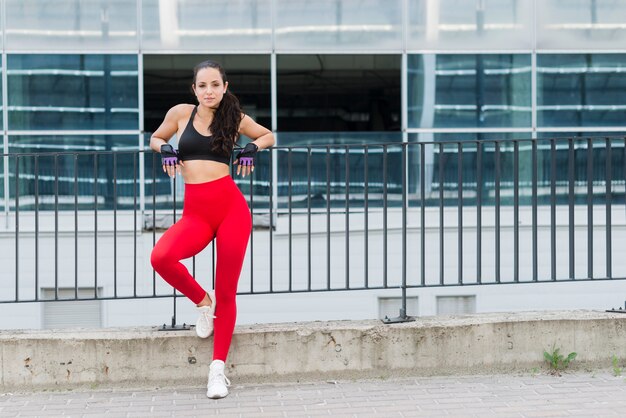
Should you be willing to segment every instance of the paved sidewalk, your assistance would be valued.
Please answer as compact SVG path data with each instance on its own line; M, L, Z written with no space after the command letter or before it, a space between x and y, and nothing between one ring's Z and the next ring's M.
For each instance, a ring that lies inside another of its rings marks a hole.
M341 417L557 417L603 417L626 416L626 377L613 377L610 373L575 373L556 377L544 374L516 376L511 375L452 377L428 377L334 382L233 385L229 397L218 401L207 399L203 388L180 388L144 390L109 390L0 395L0 416L115 416L123 417L158 416L280 417L326 416Z

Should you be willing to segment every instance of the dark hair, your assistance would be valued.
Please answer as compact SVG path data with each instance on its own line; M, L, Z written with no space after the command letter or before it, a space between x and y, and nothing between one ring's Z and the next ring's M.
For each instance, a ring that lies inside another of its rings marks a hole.
M242 117L242 110L238 98L228 90L227 90L214 114L214 116L209 129L213 137L212 146L212 151L231 156L234 145L239 140L239 128ZM194 68L193 84L195 85L198 72L203 69L208 68L213 68L219 71L224 84L228 81L224 70L219 63L211 60L207 60L197 64Z

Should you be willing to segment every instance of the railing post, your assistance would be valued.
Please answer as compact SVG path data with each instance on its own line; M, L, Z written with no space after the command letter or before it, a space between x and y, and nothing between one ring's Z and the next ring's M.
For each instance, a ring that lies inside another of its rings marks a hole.
M173 314L171 320L171 324L172 325L168 326L164 323L159 329L159 331L168 331L185 330L189 330L191 326L184 323L181 325L176 325L176 314L177 310L176 308L177 294L176 289L173 289ZM176 180L172 181L173 199L173 223L177 222L176 221Z
M403 143L402 146L402 284L401 286L402 294L401 298L402 302L398 317L392 318L385 317L382 322L386 324L409 322L415 321L415 318L406 315L407 283L407 225L407 178L406 174L407 170L407 150L406 152L407 143Z

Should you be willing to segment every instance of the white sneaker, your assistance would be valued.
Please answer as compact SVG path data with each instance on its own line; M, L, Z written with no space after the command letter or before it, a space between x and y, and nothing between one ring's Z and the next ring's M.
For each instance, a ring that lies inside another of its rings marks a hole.
M225 365L222 360L213 360L210 366L209 371L207 387L207 397L213 399L218 399L226 397L228 394L228 388L230 385L230 381L225 377L224 370Z
M201 338L206 338L210 336L213 332L213 322L216 304L215 293L212 291L207 293L212 302L211 306L205 306L197 308L200 314L197 320L195 328L197 335Z

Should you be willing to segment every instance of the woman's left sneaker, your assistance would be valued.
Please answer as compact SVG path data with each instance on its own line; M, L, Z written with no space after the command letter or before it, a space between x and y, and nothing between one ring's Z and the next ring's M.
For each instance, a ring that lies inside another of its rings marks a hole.
M230 385L230 381L225 376L224 371L225 365L222 360L213 360L210 366L207 387L207 397L213 399L218 399L226 397L228 394L228 388Z
M213 332L213 322L216 304L215 293L212 291L207 293L212 302L210 306L205 306L197 308L200 314L197 320L195 328L197 335L201 338L206 338L210 336Z

